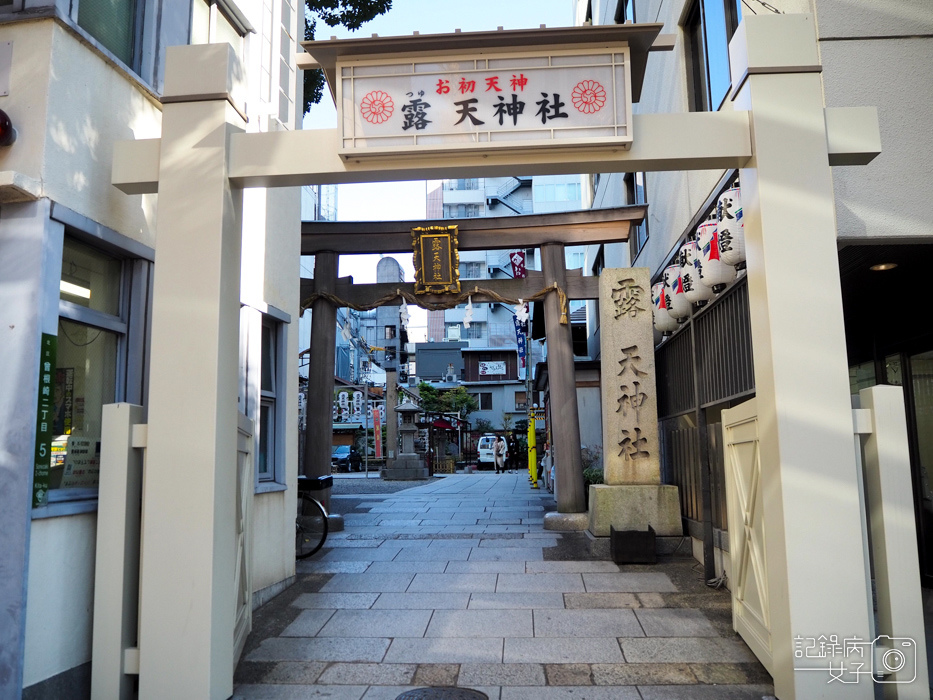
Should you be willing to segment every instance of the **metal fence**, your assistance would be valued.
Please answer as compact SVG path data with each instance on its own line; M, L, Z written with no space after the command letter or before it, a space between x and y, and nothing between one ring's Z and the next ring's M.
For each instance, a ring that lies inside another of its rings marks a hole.
M661 447L665 481L678 485L683 517L705 527L703 491L705 469L709 490L709 521L714 529L727 530L723 450L720 422L706 424L706 409L752 396L754 392L754 373L746 282L743 278L716 300L698 312L657 350L656 358Z

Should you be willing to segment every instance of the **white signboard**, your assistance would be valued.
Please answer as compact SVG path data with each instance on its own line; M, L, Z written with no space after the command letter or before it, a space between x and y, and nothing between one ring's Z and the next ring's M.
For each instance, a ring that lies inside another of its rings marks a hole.
M338 105L343 157L406 152L468 150L482 144L482 150L608 143L627 149L631 144L631 97L629 48L624 44L599 50L582 49L518 55L512 54L448 57L431 62L373 61L339 62Z
M479 362L479 376L496 375L506 375L506 361L491 361L489 362Z

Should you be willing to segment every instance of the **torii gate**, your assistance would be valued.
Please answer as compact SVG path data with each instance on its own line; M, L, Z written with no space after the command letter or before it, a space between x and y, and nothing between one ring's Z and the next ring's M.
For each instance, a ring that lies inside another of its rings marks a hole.
M644 205L569 213L409 222L305 222L302 226L302 255L315 255L315 279L302 281L301 300L313 299L309 383L325 396L333 383L334 350L336 338L336 305L320 295L328 294L352 305L372 307L376 301L402 292L412 299L413 283L352 284L352 278L337 278L337 255L343 254L390 253L411 251L411 228L435 224L458 227L459 250L484 250L541 247L542 271L529 271L525 279L485 279L472 295L474 303L497 301L490 293L510 299L529 299L547 289L561 290L568 299L599 299L599 278L565 270L564 246L626 241L632 223L639 223L647 213ZM558 294L546 294L544 298L550 384L555 417L552 428L556 453L558 513L582 515L586 509L580 450L580 437L570 325L559 322L567 310L559 307ZM307 437L305 445L305 474L313 477L330 473L331 407L320 400L307 405ZM450 298L440 294L418 294L418 299L429 304L443 304ZM462 281L464 295L472 282ZM585 518L579 517L580 524L585 528Z
M162 139L119 143L114 152L113 184L128 194L159 192L155 286L153 306L144 538L146 547L141 569L139 698L227 697L232 693L234 593L233 494L230 472L236 457L236 405L240 226L238 204L244 187L529 174L741 168L751 316L759 413L761 474L765 493L776 691L780 697L872 697L871 684L829 685L817 674L793 673L793 637L843 633L868 638L871 601L863 583L867 564L859 535L861 525L836 246L832 165L868 163L881 150L877 116L873 108L825 109L813 17L804 14L745 17L732 43L733 101L721 112L634 115L632 147L540 148L501 153L481 147L463 152L368 160L340 158L338 130L245 134L238 88L244 73L227 45L181 46L167 51ZM624 41L632 47L633 83L640 85L649 48L672 49L671 37L657 37L662 25L648 24L353 40L333 43L360 53L468 48L472 40L502 47ZM188 365L196 352L210 359L210 371ZM829 551L835 554L832 567L824 566Z

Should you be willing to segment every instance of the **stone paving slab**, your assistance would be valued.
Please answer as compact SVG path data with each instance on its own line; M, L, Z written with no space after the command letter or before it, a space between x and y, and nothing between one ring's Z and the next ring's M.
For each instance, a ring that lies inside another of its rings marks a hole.
M500 696L500 700L642 700L642 696L635 687L586 687L582 688L569 686L561 687L503 687Z
M519 560L489 560L487 561L482 560L478 561L449 561L444 573L512 573L516 574L523 573L526 567L526 562Z
M467 592L419 592L417 593L382 593L371 607L378 609L423 610L467 609L470 600L471 594Z
M483 610L469 609L467 610L435 610L424 637L534 637L532 610Z
M528 562L526 565L526 573L618 573L619 569L617 565L609 561L543 561L539 562Z
M608 614L601 610L534 610L534 637L574 638L581 637L642 637L644 633L633 611L626 609L617 609Z
M287 637L313 637L317 635L331 617L335 614L335 610L331 609L308 609L302 611L294 621L284 629L280 636Z
M421 560L401 559L403 560L383 561L374 562L366 569L366 573L375 574L402 573L444 573L449 561L441 560L436 561L430 560ZM422 548L413 551L425 551Z
M362 573L367 570L371 562L367 561L323 561L311 559L308 559L296 562L296 573L302 574L307 573L333 574L342 573L350 574L353 573Z
M404 549L396 556L394 560L400 562L416 562L423 561L446 562L456 560L467 560L473 550L469 547L428 547L426 548L416 548Z
M718 633L702 611L690 609L641 609L634 612L646 635L650 637L717 637Z
M677 589L669 577L662 573L649 572L639 573L586 573L582 574L586 592L638 592L642 591L659 592L676 591Z
M622 663L623 657L616 638L516 638L505 639L505 645L502 659L504 663Z
M369 610L337 610L317 634L318 637L360 638L373 637L423 637L433 614L430 610L373 609Z
M558 574L499 574L496 591L500 593L515 592L529 592L534 593L544 591L584 592L584 583L580 574L556 573Z
M248 654L247 659L254 661L342 661L377 662L382 661L391 640L376 638L347 639L329 638L325 639L315 638L289 638L275 637L263 641L258 648Z
M480 548L500 547L505 548L531 548L556 546L556 539L552 540L548 540L540 538L528 539L517 539L484 539L480 541Z
M407 589L408 592L495 592L497 574L463 574L444 573L440 574L416 574L411 584Z
M566 609L599 609L604 610L622 608L637 608L641 606L639 598L634 593L565 593L563 596Z
M642 700L761 700L773 693L773 686L767 685L705 686L701 685L686 685L682 686L639 686Z
M564 601L562 593L522 593L474 593L470 596L469 609L497 609L506 610L527 609L564 608Z
M380 546L378 547L352 548L339 550L333 549L327 552L317 560L320 561L328 562L337 561L346 562L355 561L366 561L370 562L379 561L389 561L395 558L403 549L399 547L386 547Z
M395 700L400 694L424 686L372 686L365 693L362 700ZM501 696L499 687L474 687L473 689L483 693L491 700L500 700Z
M614 686L621 685L651 685L694 684L699 681L688 664L680 663L623 663L621 664L592 664L591 673L594 684Z
M620 639L619 642L627 662L639 662L643 663L654 662L712 663L719 662L751 662L757 660L741 639L707 638L650 638Z
M340 609L369 609L380 595L376 593L306 593L298 596L292 604L294 607L305 608L318 608L335 610Z
M337 688L329 686L299 685L276 685L265 684L261 685L238 685L231 700L301 700L317 698L326 698L330 700L361 700L368 689L367 686L344 686Z
M458 685L462 687L489 686L545 686L545 677L542 665L538 664L461 664Z
M316 682L323 684L350 685L406 685L412 683L417 668L417 664L342 663L335 663L328 667Z
M412 582L415 574L376 574L363 573L359 574L337 574L321 588L321 592L404 592Z
M543 560L543 553L540 546L536 548L522 548L492 547L476 548L472 549L469 557L469 561L526 561Z
M464 638L452 638L402 638L393 640L385 656L385 663L500 663L503 659L503 638Z

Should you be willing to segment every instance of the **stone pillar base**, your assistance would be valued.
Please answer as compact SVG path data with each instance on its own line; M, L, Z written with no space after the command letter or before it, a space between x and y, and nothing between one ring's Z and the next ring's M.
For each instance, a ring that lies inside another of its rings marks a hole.
M588 529L594 536L609 537L611 525L617 530L647 530L649 524L659 537L669 536L678 537L683 535L683 530L678 492L678 487L671 485L627 485L591 485L589 492L589 510Z
M582 531L587 529L588 521L588 516L587 512L573 513L548 512L544 514L543 526L545 530L560 531L568 532L575 531Z
M414 454L409 454L401 453L393 462L391 468L383 469L380 474L381 478L385 480L416 480L429 478L429 472L422 459Z
M334 532L343 531L345 526L343 515L337 514L327 514L328 528L328 532Z

